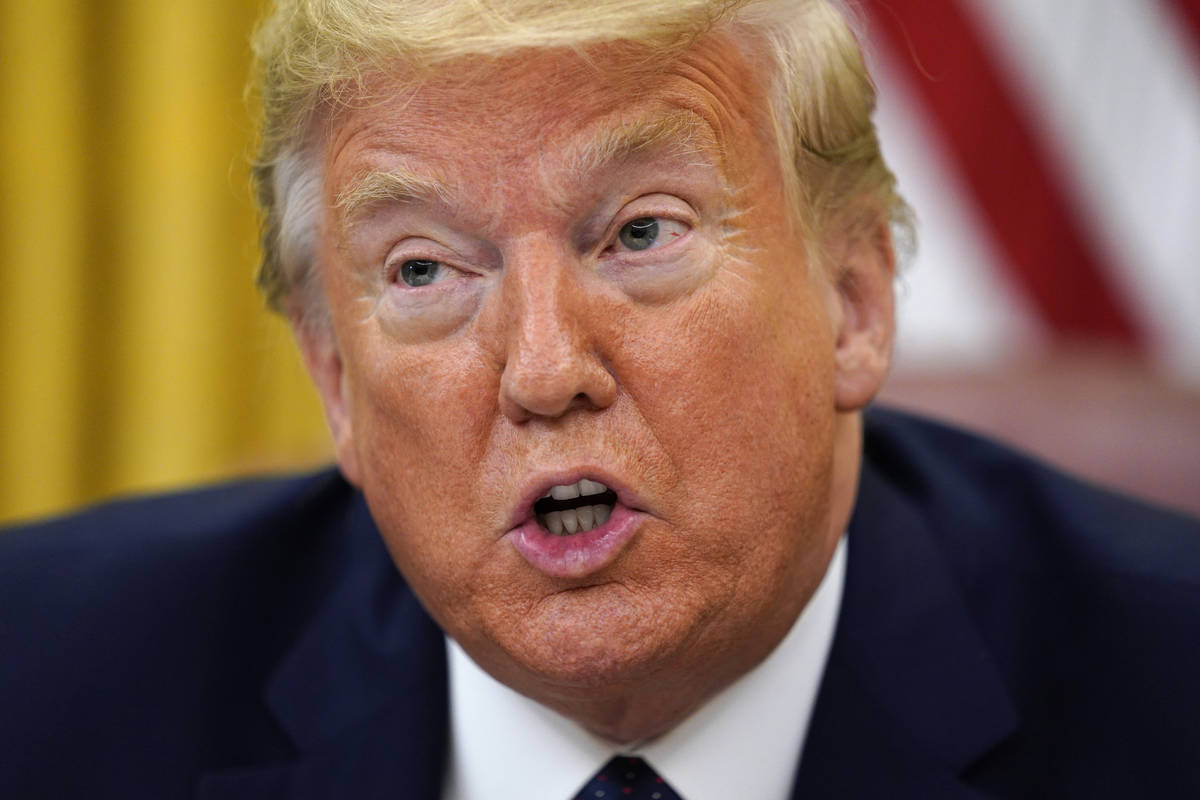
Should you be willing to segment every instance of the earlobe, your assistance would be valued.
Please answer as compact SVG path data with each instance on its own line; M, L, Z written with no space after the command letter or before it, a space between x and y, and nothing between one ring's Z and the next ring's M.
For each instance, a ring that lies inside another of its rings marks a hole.
M337 461L344 476L351 484L360 485L360 474L349 411L348 392L342 358L334 335L327 324L309 322L293 318L292 328L309 374L321 399L325 414L333 439Z
M866 406L881 387L890 366L895 327L893 286L895 266L895 257L888 226L881 221L875 228L858 232L844 240L839 255L835 290L840 307L835 356L835 400L838 412L858 411Z

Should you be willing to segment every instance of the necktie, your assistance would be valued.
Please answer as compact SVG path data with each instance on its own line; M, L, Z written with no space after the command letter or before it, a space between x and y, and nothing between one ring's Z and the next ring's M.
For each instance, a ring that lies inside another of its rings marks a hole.
M630 756L615 756L575 795L575 800L683 800L642 758Z

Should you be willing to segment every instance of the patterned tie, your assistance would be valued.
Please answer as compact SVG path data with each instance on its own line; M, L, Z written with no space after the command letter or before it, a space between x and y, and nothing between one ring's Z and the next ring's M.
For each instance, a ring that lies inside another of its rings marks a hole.
M630 756L615 756L575 795L575 800L683 800L642 758Z

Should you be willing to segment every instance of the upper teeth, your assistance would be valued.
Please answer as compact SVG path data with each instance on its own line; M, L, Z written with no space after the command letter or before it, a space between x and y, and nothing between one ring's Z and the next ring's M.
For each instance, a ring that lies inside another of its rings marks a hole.
M584 478L574 484L553 486L545 496L552 497L557 500L564 500L600 494L608 490L604 484Z
M614 507L608 501L590 504L582 503L576 507L552 511L539 515L539 521L554 535L572 534L590 530L607 522ZM609 491L604 484L586 479L582 479L574 484L553 486L545 496L557 500L568 500L597 496Z

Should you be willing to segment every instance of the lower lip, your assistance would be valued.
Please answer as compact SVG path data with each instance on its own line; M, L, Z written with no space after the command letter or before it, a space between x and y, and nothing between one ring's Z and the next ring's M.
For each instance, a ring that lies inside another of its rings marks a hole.
M520 555L532 566L548 576L559 578L583 578L602 569L615 560L638 529L644 515L618 503L605 523L589 531L567 535L555 535L544 529L534 517L508 533L508 537Z

